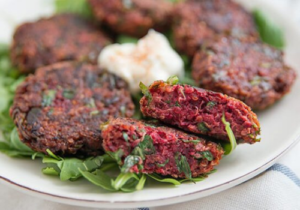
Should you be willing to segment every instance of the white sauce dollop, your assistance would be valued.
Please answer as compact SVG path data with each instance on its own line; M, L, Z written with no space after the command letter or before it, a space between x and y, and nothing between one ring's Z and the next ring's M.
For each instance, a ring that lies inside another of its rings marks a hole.
M165 36L153 30L150 30L147 35L139 40L137 44L128 43L124 44L115 44L105 47L100 54L98 60L98 64L110 72L115 74L122 78L128 82L130 89L133 94L139 92L139 83L142 82L147 86L157 80L166 80L171 76L177 75L179 78L184 76L184 64L180 56L173 50Z

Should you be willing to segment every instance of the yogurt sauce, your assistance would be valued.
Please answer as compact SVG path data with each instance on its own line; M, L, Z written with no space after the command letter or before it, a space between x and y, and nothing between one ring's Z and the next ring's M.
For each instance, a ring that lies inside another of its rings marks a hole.
M146 36L142 38L135 44L131 43L121 44L113 44L105 47L100 54L98 58L98 65L115 74L124 79L129 85L131 93L137 93L139 90L139 83L142 82L147 86L156 80L166 80L171 76L177 75L179 78L184 76L184 63L180 56L173 50L165 36L151 29Z

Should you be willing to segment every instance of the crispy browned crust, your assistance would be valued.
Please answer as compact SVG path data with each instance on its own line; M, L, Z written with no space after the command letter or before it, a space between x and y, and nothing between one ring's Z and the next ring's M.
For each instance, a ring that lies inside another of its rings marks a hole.
M251 14L238 4L230 0L189 0L181 3L176 6L173 13L174 21L173 28L175 45L177 50L191 57L193 57L197 49L198 49L215 36L221 34L228 34L240 38L247 36L251 36L256 39L258 38L255 25Z
M44 18L32 23L25 23L19 26L16 30L13 37L13 42L11 48L11 59L14 65L16 65L21 72L26 73L33 72L38 68L47 65L62 61L75 60L84 60L96 64L98 55L104 46L110 43L111 41L104 33L88 21L78 15L70 14L59 14L48 18Z
M153 0L111 0L88 0L89 4L90 4L95 18L101 23L107 26L113 30L118 33L125 34L139 38L147 34L148 30L152 28L161 32L168 30L171 22L172 9L172 5L169 1Z
M290 91L296 77L296 73L293 69L286 65L283 59L283 52L253 39L239 39L231 37L221 37L216 39L206 46L206 48L198 51L193 60L192 76L200 87L211 90L223 93L236 98L244 102L253 109L264 109L277 101Z
M97 155L102 153L102 139L101 135L100 124L107 121L111 117L118 117L122 116L131 117L134 112L134 107L126 83L121 79L111 74L104 71L98 67L90 64L84 64L72 62L66 62L56 64L38 69L34 75L30 75L26 79L17 89L13 105L10 110L10 114L14 121L17 127L21 141L22 141L35 151L46 153L46 149L50 149L53 153L61 155Z

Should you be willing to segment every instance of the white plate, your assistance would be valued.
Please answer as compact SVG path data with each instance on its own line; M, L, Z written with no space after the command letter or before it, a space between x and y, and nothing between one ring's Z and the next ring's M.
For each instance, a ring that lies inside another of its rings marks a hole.
M299 117L300 109L300 80L298 79L291 93L282 100L269 109L259 113L258 114L262 129L262 142L254 145L240 145L232 155L225 157L217 168L217 172L204 181L196 184L188 183L175 187L169 185L157 184L149 185L142 191L131 193L110 193L102 190L84 180L73 182L62 182L56 177L45 176L41 172L43 165L40 160L36 161L10 158L0 153L0 180L19 190L29 194L54 201L73 205L95 207L125 208L136 207L146 207L172 204L182 202L206 196L225 190L243 182L253 177L262 172L269 167L288 150L294 146L300 139L300 121ZM285 32L287 42L286 53L286 61L298 70L298 75L300 75L300 62L299 58L300 50L300 43L298 39L300 36L300 31L289 21L288 16L284 17L277 13L275 9L271 7L262 1L256 0L249 1L245 0L239 2L246 2L247 6L255 6L263 8L273 15L273 19L282 26Z

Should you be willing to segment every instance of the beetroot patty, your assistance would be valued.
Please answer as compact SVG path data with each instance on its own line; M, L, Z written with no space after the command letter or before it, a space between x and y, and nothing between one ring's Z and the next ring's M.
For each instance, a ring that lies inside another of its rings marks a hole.
M218 34L228 34L240 38L251 35L256 39L258 38L254 21L251 14L244 9L238 4L230 0L188 0L176 5L174 12L174 27L173 25L175 45L178 51L186 54L191 57L195 54L196 50L208 40L209 40Z
M207 44L206 49L199 50L195 56L193 62L193 69L192 76L200 87L211 90L224 93L241 100L254 109L263 109L271 105L283 96L290 91L296 77L295 71L285 64L283 58L283 52L260 42L249 39L239 39L231 37L222 37Z
M131 117L134 111L134 107L125 81L93 65L67 62L56 64L38 69L36 73L27 77L26 79L17 89L13 105L10 110L10 114L14 121L17 127L21 141L22 141L35 151L46 153L46 149L50 149L53 153L61 155L97 155L102 153L102 142L101 131L99 127L100 124L107 121L111 117L117 117L122 116Z
M102 48L111 42L107 36L88 21L81 17L73 14L58 14L60 15L55 15L49 18L44 18L35 22L23 24L16 29L13 39L13 43L11 49L11 59L14 65L18 67L20 71L25 73L34 72L38 68L47 65L62 61L75 60L86 60L92 63L97 63L97 58Z
M144 115L150 117L160 120L167 124L173 125L188 131L198 134L204 134L223 140L229 141L229 140L222 117L224 116L226 121L231 124L231 128L238 142L253 143L258 141L257 136L260 132L260 126L256 114L252 112L250 108L242 102L238 100L222 94L186 85L171 85L162 81L155 81L149 88L144 97L140 100L141 110Z
M88 0L91 6L93 13L95 17L99 22L104 24L116 32L133 36L140 38L147 34L148 30L152 28L161 32L166 31L169 27L171 20L172 5L170 2L162 0Z
M120 163L126 171L138 173L138 172L150 174L155 173L166 176L168 175L177 178L184 178L197 177L202 174L210 172L214 166L218 165L223 153L222 147L214 143L193 135L187 134L174 128L170 128L153 123L123 118L112 120L103 131L103 144L104 150L113 157L121 160Z

